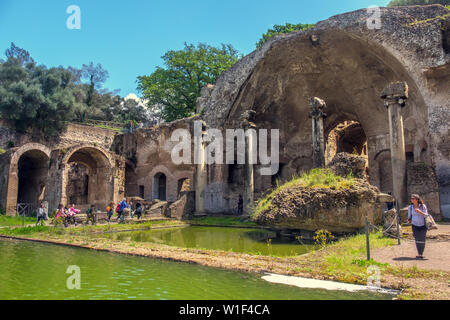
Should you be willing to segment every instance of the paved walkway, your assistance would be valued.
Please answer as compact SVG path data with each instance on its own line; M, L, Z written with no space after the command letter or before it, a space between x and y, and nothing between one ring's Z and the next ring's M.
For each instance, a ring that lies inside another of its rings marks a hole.
M427 240L424 255L425 259L416 259L417 252L414 240L409 237L403 239L400 246L396 245L385 248L378 249L371 251L371 257L375 260L381 262L399 266L411 267L415 266L420 269L441 270L450 272L450 224L443 225L438 225L438 230L432 230L427 233ZM406 229L404 235L408 236L410 230Z

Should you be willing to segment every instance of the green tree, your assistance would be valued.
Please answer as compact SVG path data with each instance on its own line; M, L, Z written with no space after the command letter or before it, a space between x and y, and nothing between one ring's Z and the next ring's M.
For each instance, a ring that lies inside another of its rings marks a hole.
M8 48L5 52L7 59L12 58L18 59L20 63L20 65L25 65L29 63L34 63L34 61L30 54L27 50L20 48L17 46L12 42L10 48Z
M95 91L101 89L104 82L108 79L109 75L108 71L104 69L101 64L94 65L91 61L88 65L83 64L81 71L81 78L88 80L89 84L87 94L87 98L86 102L88 106L94 105Z
M450 0L393 0L389 2L388 7L400 6L419 5L439 4L446 5L450 5Z
M36 128L48 136L56 133L64 127L66 121L70 120L73 115L73 109L76 103L75 98L72 92L73 86L71 73L63 68L54 68L48 69L44 66L36 66L33 61L22 67L23 60L10 56L6 62L0 64L0 113L2 118L13 122L18 130L26 131L30 128Z
M313 24L300 24L302 23L296 24L287 23L284 25L273 25L275 26L271 29L267 29L269 30L261 36L263 37L256 43L256 47L258 48L260 47L268 40L273 36L279 34L283 34L292 32L297 31L305 30L313 27L315 25Z
M157 106L162 109L161 116L166 121L171 121L192 115L195 111L196 107L196 101L200 94L202 87L210 83L215 83L220 74L229 68L239 60L240 56L233 46L224 44L220 47L215 47L200 43L196 46L185 43L183 50L174 51L174 50L167 51L163 57L165 67L157 67L153 73L147 76L139 76L137 81L138 85L137 89L141 94L144 99L148 100L148 105L151 109Z

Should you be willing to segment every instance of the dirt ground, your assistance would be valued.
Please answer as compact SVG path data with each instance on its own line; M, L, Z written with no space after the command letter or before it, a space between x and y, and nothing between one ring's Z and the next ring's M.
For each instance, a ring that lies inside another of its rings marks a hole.
M377 261L405 267L411 267L415 266L420 269L437 270L450 271L450 224L438 225L438 230L432 230L427 232L427 239L424 254L425 259L416 259L417 252L415 243L410 232L410 228L404 231L404 236L407 235L407 238L402 240L401 245L378 249L372 252L371 257Z

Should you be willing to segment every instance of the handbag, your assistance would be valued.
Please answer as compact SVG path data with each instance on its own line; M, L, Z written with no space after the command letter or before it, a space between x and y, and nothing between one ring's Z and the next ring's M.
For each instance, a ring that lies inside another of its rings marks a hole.
M433 218L429 213L425 218L425 225L427 230L429 230L438 229L438 228Z

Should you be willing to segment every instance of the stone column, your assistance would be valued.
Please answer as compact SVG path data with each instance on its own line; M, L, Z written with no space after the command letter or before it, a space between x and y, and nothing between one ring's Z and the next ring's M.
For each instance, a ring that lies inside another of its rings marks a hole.
M397 201L400 208L407 204L406 185L406 163L405 148L403 124L401 109L405 106L406 100L408 97L408 87L406 82L394 82L385 87L380 98L384 99L384 104L388 110L390 138L390 146L393 180L393 194Z
M312 118L312 128L313 150L313 168L321 167L325 167L325 148L324 131L323 118L327 117L323 110L326 107L326 103L322 99L315 97L311 97L309 100L309 104L311 111L308 117Z
M245 175L244 184L243 207L243 216L249 216L253 210L254 198L254 173L255 155L257 151L254 149L254 145L256 137L256 130L255 132L256 125L252 121L255 114L254 110L248 110L242 114L241 119L241 126L245 131Z
M194 177L195 193L195 212L200 215L205 213L205 191L207 183L206 170L205 147L203 138L206 133L206 124L202 121L194 121L194 155L195 173Z

